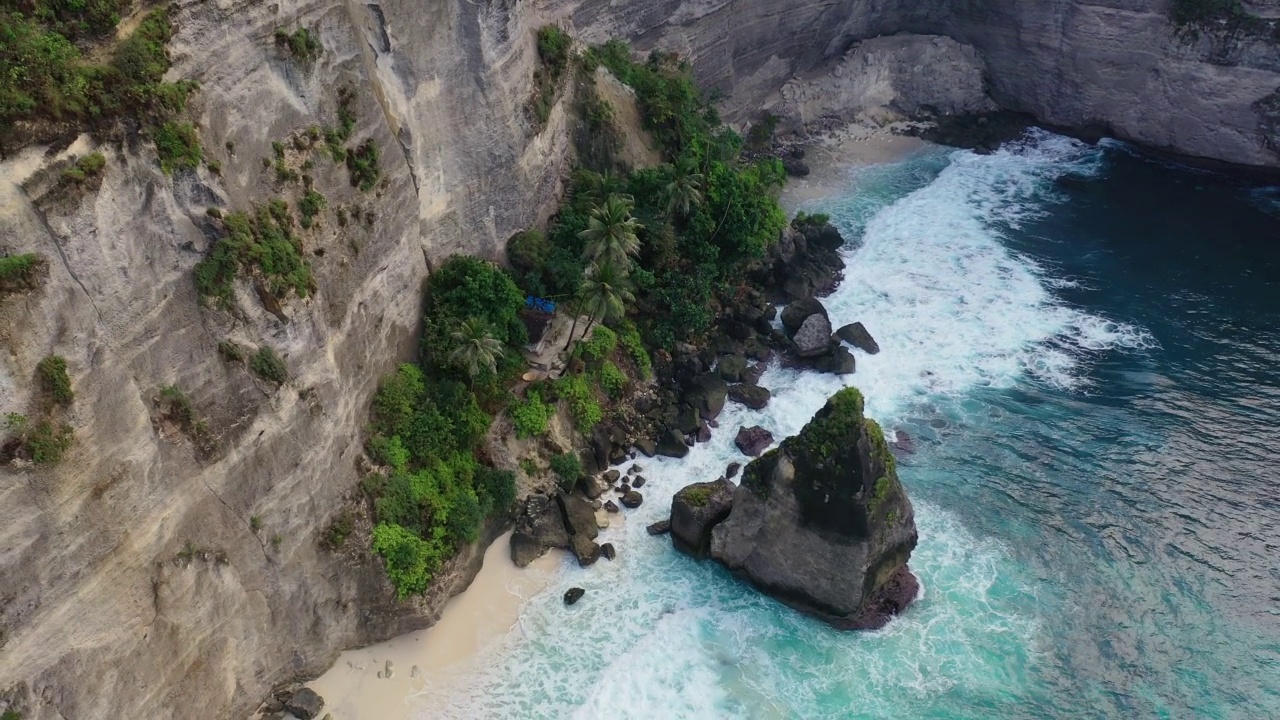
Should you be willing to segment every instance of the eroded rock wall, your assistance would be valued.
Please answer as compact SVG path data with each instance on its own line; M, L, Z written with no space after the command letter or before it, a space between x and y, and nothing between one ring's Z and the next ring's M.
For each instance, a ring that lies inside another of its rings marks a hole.
M341 648L371 642L430 623L448 596L465 585L479 555L470 550L423 601L395 603L377 562L362 551L361 527L341 554L319 549L322 532L356 490L362 427L378 376L413 353L420 295L431 264L458 250L495 257L506 237L552 212L569 146L563 102L539 130L525 114L535 64L534 31L556 21L589 42L621 37L687 54L701 79L726 92L726 117L749 120L785 80L846 53L857 40L903 31L948 34L979 49L996 99L1058 123L1106 123L1128 138L1238 162L1277 164L1255 135L1253 101L1280 86L1274 47L1251 39L1176 38L1159 0L1015 2L1011 0L835 0L779 4L762 0L588 0L387 2L179 0L172 76L201 82L192 108L205 148L222 170L163 176L145 139L101 148L108 160L101 188L78 201L54 200L49 192L65 159L94 150L86 138L60 153L32 147L0 163L0 252L41 252L51 263L44 288L0 303L0 412L31 412L35 364L49 353L66 356L77 396L68 417L77 439L62 465L50 470L0 469L0 695L13 690L28 718L186 717L243 717L277 681L323 671ZM268 168L273 142L312 125L333 126L341 88L353 90L357 142L371 137L381 149L382 182L369 194L351 189L343 166L319 161L312 173L331 204L351 209L352 223L340 228L331 215L304 236L318 285L313 297L268 313L249 286L239 287L239 316L202 310L190 274L217 234L206 208L246 209L281 193ZM213 455L197 460L192 444L153 418L156 391L170 383L184 390L220 441ZM278 390L218 356L217 343L228 338L251 348L267 344L283 355L292 379ZM317 30L325 49L313 68L299 67L272 42L277 27Z

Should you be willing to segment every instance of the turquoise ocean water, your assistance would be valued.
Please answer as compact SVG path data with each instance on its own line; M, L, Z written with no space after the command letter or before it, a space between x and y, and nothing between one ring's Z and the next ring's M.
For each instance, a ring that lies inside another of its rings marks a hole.
M846 192L809 208L830 213L851 241L845 282L826 302L835 325L862 320L883 347L846 380L772 368L761 382L775 392L771 406L758 414L730 404L716 436L682 460L644 460L645 504L603 535L619 547L618 560L580 569L568 563L549 589L527 603L514 633L476 659L466 681L424 690L452 718L1280 718L1280 191L1140 159L1117 142L1093 146L1034 130L1021 142L988 156L936 148L900 163L857 170ZM920 545L910 563L923 583L923 599L884 630L865 634L839 633L756 594L713 564L689 561L643 527L667 515L671 494L689 482L714 479L739 455L730 442L739 424L763 424L779 436L795 433L844 381L863 389L871 416L914 437L918 451L901 459L899 472L917 508ZM583 601L567 609L559 596L575 584L588 590Z

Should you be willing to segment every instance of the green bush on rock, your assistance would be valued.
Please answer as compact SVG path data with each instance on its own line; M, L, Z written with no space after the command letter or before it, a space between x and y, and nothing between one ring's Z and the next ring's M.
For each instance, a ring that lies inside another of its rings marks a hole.
M515 400L510 407L510 412L517 437L524 439L545 434L547 430L547 425L555 410L554 406L543 402L540 394L536 391L530 391L524 401Z
M65 360L62 356L47 356L38 363L37 370L41 385L44 390L55 404L65 406L70 404L74 398Z

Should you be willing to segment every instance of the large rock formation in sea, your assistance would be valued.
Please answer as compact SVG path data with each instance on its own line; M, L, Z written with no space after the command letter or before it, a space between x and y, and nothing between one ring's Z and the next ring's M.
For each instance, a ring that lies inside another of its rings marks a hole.
M318 540L359 494L360 454L369 401L380 376L414 353L421 287L431 268L455 251L498 258L505 238L550 216L571 154L568 87L542 126L529 120L538 26L559 22L584 43L626 38L641 52L661 46L689 57L701 82L725 93L725 118L750 121L770 102L783 108L782 86L792 78L876 71L875 96L809 107L843 116L872 108L976 108L980 76L994 101L1065 126L1098 125L1140 143L1242 163L1276 166L1275 88L1280 87L1280 53L1267 35L1216 28L1184 34L1167 21L1167 0L915 1L617 0L370 2L221 3L177 0L170 77L200 83L188 109L208 157L220 166L164 174L146 137L99 145L87 134L47 147L5 148L0 164L0 253L38 252L49 261L43 288L0 300L0 414L23 411L33 397L36 364L48 354L64 355L77 397L69 413L77 441L56 470L0 469L0 698L17 698L27 720L180 717L196 707L210 717L244 717L277 681L317 675L342 650L429 625L478 567L482 554L476 546L442 569L426 598L397 603L376 559L355 549L327 552ZM243 283L236 317L205 312L196 298L190 273L217 235L208 208L247 209L279 192L274 176L260 165L290 133L336 123L340 92L350 98L355 138L381 147L381 180L370 194L351 188L342 164L319 163L311 174L330 202L363 218L342 228L320 223L307 240L317 290L306 300L269 308ZM182 388L218 438L217 451L200 455L153 424L151 397L167 384ZM218 343L227 338L252 346L270 345L283 356L292 380L277 392L218 356ZM99 189L76 202L60 201L51 190L72 158L97 150L107 157ZM276 29L308 28L322 41L323 53L308 68L295 64L273 39ZM664 450L683 455L679 433Z
M915 599L919 586L906 565L917 542L913 508L897 476L894 460L878 424L863 415L863 398L857 389L848 388L834 395L800 432L746 467L726 519L723 508L713 515L684 507L690 496L706 504L707 489L680 492L673 503L672 522L673 540L678 524L691 525L691 519L707 515L706 527L682 528L686 541L677 548L697 554L698 543L689 541L710 532L710 556L766 593L795 608L845 629L878 629Z

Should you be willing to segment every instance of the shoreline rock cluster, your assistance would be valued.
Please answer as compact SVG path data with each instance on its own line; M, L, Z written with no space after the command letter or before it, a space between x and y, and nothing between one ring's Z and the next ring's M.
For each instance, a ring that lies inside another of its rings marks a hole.
M879 426L863 415L863 398L857 389L847 388L834 395L800 433L748 464L736 489L726 478L687 486L674 496L669 524L674 548L698 559L712 558L763 592L796 609L816 617L840 629L877 629L905 610L919 593L919 584L906 565L918 541L913 508L897 476L895 460Z

